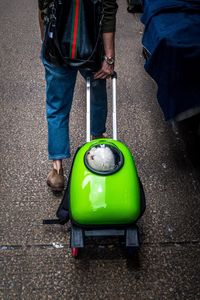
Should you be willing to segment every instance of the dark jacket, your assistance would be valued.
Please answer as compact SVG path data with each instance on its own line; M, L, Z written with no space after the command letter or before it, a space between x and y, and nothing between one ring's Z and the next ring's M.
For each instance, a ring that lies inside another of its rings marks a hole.
M118 6L116 2L116 0L103 0L104 15L102 27L102 31L103 33L108 32L115 32L116 28L116 14ZM39 9L42 11L42 15L44 19L48 16L48 8L49 6L52 2L52 0L38 0Z

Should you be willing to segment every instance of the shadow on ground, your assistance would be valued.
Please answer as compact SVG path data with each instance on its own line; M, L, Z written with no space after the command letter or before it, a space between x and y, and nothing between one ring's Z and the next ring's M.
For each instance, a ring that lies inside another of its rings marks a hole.
M175 130L177 134L181 137L185 145L185 149L186 153L192 164L195 170L199 180L200 180L200 114L196 115L183 121L175 123Z

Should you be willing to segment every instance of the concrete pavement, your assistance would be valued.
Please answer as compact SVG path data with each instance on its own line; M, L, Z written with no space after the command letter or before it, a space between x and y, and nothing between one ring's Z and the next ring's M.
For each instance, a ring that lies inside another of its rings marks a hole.
M71 259L69 244L69 233L66 226L45 226L41 224L44 218L53 217L62 197L53 195L46 185L46 175L51 165L48 161L46 148L47 140L45 114L45 86L43 69L39 59L40 45L37 17L37 3L30 0L14 0L9 2L2 0L0 6L0 38L1 42L0 55L0 67L1 71L0 84L0 167L1 190L0 199L0 299L121 299L153 300L168 299L200 299L200 209L199 205L200 189L198 167L194 165L187 151L182 135L173 131L171 126L165 122L156 100L156 86L149 76L144 72L141 42L143 28L138 15L127 14L125 1L119 0L116 41L116 70L118 74L118 131L119 139L125 142L133 152L139 173L144 186L147 200L147 208L144 216L139 222L141 232L142 246L137 256L130 261L116 245L112 246L102 245L94 247L91 243L82 254L80 260ZM71 117L71 150L73 156L78 146L85 142L85 88L83 80L79 77L76 87ZM65 162L65 169L67 178L72 159ZM109 113L108 134L111 134L111 117Z

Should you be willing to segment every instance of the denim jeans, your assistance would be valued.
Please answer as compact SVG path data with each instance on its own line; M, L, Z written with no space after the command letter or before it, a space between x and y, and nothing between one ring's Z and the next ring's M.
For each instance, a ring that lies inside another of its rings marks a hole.
M69 119L76 79L78 70L71 69L67 67L60 67L50 64L42 57L42 61L45 68L46 90L46 110L48 129L48 155L50 160L70 158L69 122ZM80 74L86 79L89 75L91 78L91 135L98 136L106 131L107 105L106 80L92 80L92 73L87 71L79 70ZM83 130L79 123L80 130Z

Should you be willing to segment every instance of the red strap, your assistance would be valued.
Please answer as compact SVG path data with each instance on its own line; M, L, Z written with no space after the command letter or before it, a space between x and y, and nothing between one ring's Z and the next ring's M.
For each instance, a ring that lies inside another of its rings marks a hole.
M75 58L76 54L77 47L78 41L78 37L79 21L79 12L80 4L80 0L75 0L75 8L74 8L75 10L74 19L73 34L72 45L71 58Z

